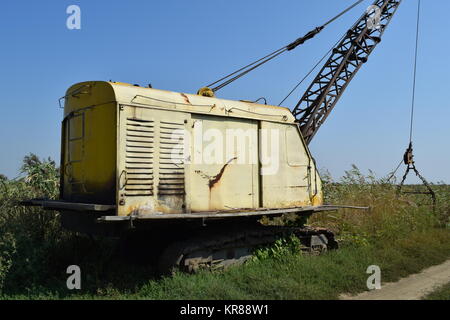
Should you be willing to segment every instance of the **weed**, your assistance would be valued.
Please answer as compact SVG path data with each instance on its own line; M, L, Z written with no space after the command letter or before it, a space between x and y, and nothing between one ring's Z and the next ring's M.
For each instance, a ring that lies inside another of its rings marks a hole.
M300 248L301 244L299 239L293 235L288 238L283 238L277 239L273 245L255 250L253 257L254 260L262 260L271 258L274 259L279 260L288 255L300 252Z
M365 289L366 267L375 264L382 268L383 281L392 281L448 259L450 252L450 230L441 228L449 223L450 201L450 187L441 183L433 186L437 195L438 203L435 213L430 207L417 205L416 198L397 195L395 186L383 178L378 180L372 172L364 176L355 165L337 183L323 173L325 201L331 204L366 206L371 208L367 211L356 211L348 209L318 214L309 219L308 224L328 228L334 231L341 245L341 249L318 257L298 254L299 242L296 238L279 239L272 247L258 249L253 260L245 266L234 267L225 272L201 272L195 275L178 274L173 277L158 279L150 267L135 265L121 259L115 253L117 241L105 239L92 239L82 235L65 231L60 228L60 218L58 212L44 211L38 208L26 208L17 204L17 200L44 197L56 199L58 195L58 169L53 161L49 159L42 161L33 154L25 157L22 169L23 177L13 181L0 176L0 297L20 299L122 299L127 298L176 299L334 299L342 292L358 292ZM65 286L67 265L78 264L82 270L82 292L69 292ZM286 217L264 222L275 224L301 225L305 222Z

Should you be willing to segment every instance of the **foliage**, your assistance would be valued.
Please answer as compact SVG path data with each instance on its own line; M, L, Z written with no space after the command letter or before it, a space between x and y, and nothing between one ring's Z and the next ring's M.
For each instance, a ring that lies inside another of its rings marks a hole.
M431 205L418 205L418 199L406 195L398 194L396 185L389 183L387 178L378 179L371 171L366 177L354 164L351 170L347 171L339 182L334 182L328 173L323 173L325 202L331 204L368 207L368 210L343 209L333 213L322 213L313 217L310 221L311 225L322 226L332 229L338 235L341 242L348 244L365 245L379 241L395 241L408 236L411 232L428 230L432 228L445 225L444 218L448 220L448 203L443 197L450 195L450 190L448 186L434 186L439 200L435 212Z
M53 199L57 198L59 186L59 171L56 167L55 162L49 158L47 160L41 161L34 153L24 157L22 168L21 166L21 173L26 174L24 181L28 187L31 187L33 193L39 197Z
M450 300L450 283L438 289L437 290L426 297L426 300Z
M45 274L51 259L51 255L58 243L64 239L64 233L59 226L59 216L54 212L46 212L38 208L26 208L20 205L17 201L41 197L50 198L56 198L58 194L58 179L59 171L54 162L49 159L42 161L35 155L31 154L25 157L22 168L23 178L7 181L4 176L2 180L5 187L0 193L0 293L3 286L13 283L23 283Z
M233 268L224 273L206 272L193 276L178 274L171 278L159 279L150 266L133 264L117 254L117 240L97 239L61 230L59 213L20 206L17 201L35 198L57 198L59 187L58 169L51 159L42 160L31 154L24 159L22 169L23 177L12 180L0 176L0 297L9 298L148 298L157 299L161 298L272 299L336 298L341 291L356 292L364 289L365 268L370 264L380 264L386 278L392 280L448 258L450 251L450 231L436 228L449 224L450 200L450 187L443 184L433 186L437 194L438 204L435 212L428 206L421 206L415 197L397 196L395 186L383 178L379 179L371 172L367 175L362 174L355 165L336 183L328 173L323 174L325 201L331 204L366 206L371 210L357 211L348 209L318 214L309 219L308 224L332 229L340 242L341 249L319 257L298 254L299 242L296 238L279 239L273 246L258 249L253 260L246 266ZM71 293L65 288L66 268L72 264L78 264L83 269L82 292ZM265 222L275 224L302 225L304 221L287 218Z
M387 243L380 247L371 245L366 247L347 246L320 256L290 254L278 259L271 258L253 261L244 266L230 268L225 272L211 272L205 271L192 275L178 273L173 277L160 278L149 275L148 271L129 268L120 274L115 274L115 278L109 283L94 283L96 288L89 286L90 281L83 280L84 287L79 292L70 292L64 288L65 282L43 287L32 288L28 291L21 291L2 296L6 299L164 299L191 300L204 299L233 300L250 299L254 300L301 299L337 299L341 293L357 293L366 290L367 270L368 265L379 265L382 271L382 282L393 282L412 273L416 273L429 266L441 263L449 258L450 246L450 234L447 230L433 229L428 233L414 232L410 234L408 239L404 239L396 243ZM122 280L128 283L127 287L120 287ZM116 269L121 267L115 264L109 269ZM108 273L102 277L107 278Z
M296 236L292 235L291 237L287 238L283 238L276 240L274 244L271 246L266 247L257 249L254 253L253 260L262 260L271 258L279 260L286 256L291 254L298 253L301 245L300 241Z

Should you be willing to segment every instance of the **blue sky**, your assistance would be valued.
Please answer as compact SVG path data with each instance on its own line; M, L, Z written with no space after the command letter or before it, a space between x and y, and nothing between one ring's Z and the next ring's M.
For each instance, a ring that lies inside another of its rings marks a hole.
M156 88L190 93L245 64L290 42L331 17L350 4L354 0L274 1L253 0L197 1L105 1L101 0L59 1L5 1L0 12L0 71L1 114L0 119L0 172L11 178L17 176L22 157L30 152L59 160L61 110L57 101L71 84L88 80L111 80L145 85L151 83ZM415 29L416 0L404 0L379 46L352 82L341 100L312 143L311 148L319 166L327 169L337 178L354 163L365 171L371 169L383 177L398 164L408 143L409 111L411 98ZM450 29L450 2L446 0L423 0L421 42L418 72L415 147L417 166L429 180L450 182L450 131L449 84L450 64L447 59L450 48L447 34ZM219 98L254 100L263 96L272 104L277 104L331 46L354 22L372 1L368 0L353 10L305 45L282 56L219 92ZM66 8L73 3L81 7L81 30L67 30L66 25ZM294 106L306 88L308 81L283 105Z

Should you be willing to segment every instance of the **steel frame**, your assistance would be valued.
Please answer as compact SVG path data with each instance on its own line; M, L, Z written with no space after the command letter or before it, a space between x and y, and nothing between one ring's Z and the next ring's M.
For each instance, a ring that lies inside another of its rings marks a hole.
M333 50L332 54L294 109L293 113L297 120L306 143L309 144L317 132L320 127L325 121L352 79L356 74L380 41L382 36L399 6L403 0L377 0L373 3L372 10L367 11L344 36L342 40ZM379 8L379 22L376 27L373 26L374 16Z

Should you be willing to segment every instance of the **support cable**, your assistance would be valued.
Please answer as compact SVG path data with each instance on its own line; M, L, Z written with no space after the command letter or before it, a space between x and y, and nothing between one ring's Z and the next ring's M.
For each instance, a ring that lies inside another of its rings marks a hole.
M317 27L309 32L304 36L297 39L293 42L269 54L264 57L257 60L233 72L206 86L207 89L217 84L220 84L210 89L215 92L252 71L264 64L268 62L278 56L287 51L291 51L300 45L313 38L323 30L327 26L333 22L364 1L365 0L359 0L329 20L319 27Z
M278 105L279 106L281 106L297 89L312 73L323 61L343 39L346 36L344 36L336 42L327 52L312 68L294 87L288 94Z

